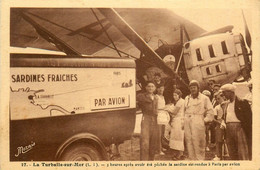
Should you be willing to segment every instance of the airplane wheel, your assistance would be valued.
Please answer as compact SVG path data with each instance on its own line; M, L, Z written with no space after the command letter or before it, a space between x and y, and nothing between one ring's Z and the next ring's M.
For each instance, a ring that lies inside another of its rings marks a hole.
M63 161L98 161L102 160L100 154L97 149L92 146L91 146L84 144L76 144L72 146L65 150L65 153L63 153L60 160Z

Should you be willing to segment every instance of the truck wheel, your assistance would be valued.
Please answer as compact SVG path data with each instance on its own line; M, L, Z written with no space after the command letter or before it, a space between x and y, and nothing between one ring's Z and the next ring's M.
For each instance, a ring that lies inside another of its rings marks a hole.
M92 146L91 146L84 144L77 144L75 145L74 145L65 150L65 153L63 153L60 159L60 160L65 161L98 161L102 160L102 156L101 158L100 154L97 149Z

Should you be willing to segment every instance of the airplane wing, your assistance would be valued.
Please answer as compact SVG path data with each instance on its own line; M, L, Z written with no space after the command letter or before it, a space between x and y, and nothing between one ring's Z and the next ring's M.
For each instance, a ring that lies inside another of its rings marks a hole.
M126 56L136 58L137 70L137 77L142 85L146 82L142 76L148 73L145 71L149 68L154 67L161 69L166 74L165 77L169 77L176 78L183 85L187 88L187 82L172 70L161 60L162 54L166 50L161 50L162 45L173 45L173 55L179 58L182 47L180 43L184 37L180 35L184 27L186 32L188 32L189 38L192 39L200 36L205 30L166 9L151 9L147 8L139 9L129 8L119 9L99 9L83 8L79 9L49 8L29 8L25 9L21 8L11 8L10 42L11 46L18 47L31 47L50 50L64 51L68 55L83 55L106 56Z
M115 46L120 52L121 56L133 56L138 58L140 55L140 51L112 24L97 9L83 8L11 8L10 37L10 45L14 47L29 47L59 51L59 49L51 42L40 36L37 30L27 21L22 17L21 12L24 13L35 22L57 37L62 41L79 53L84 55L109 56L118 56L118 54L115 50ZM160 41L169 44L174 44L180 41L180 24L184 25L191 39L195 38L205 32L202 28L179 16L170 10L164 9L136 8L117 8L116 10L119 14L148 44L152 49L157 50ZM99 20L99 23L93 12L93 10ZM111 43L111 39L114 44Z

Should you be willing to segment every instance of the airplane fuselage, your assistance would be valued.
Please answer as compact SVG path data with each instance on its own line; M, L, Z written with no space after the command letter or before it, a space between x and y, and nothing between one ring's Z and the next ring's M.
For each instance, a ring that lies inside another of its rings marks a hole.
M208 87L208 80L214 80L221 84L230 83L236 80L240 76L244 69L248 68L249 60L246 47L245 48L244 40L242 35L238 33L234 33L230 33L216 34L195 39L184 44L184 52L183 54L185 65L186 70L189 80L198 80L201 84L202 88Z

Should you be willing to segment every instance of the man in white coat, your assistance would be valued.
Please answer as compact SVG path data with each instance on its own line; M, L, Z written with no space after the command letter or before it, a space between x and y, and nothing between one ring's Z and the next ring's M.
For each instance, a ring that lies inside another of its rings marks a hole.
M185 115L184 124L184 134L186 146L188 151L189 159L192 160L204 160L205 158L205 149L206 145L205 132L205 122L208 122L213 120L214 114L212 103L211 103L209 98L201 93L200 94L200 89L199 82L195 80L192 80L189 85L190 91L192 93L185 98L184 109L184 117Z

